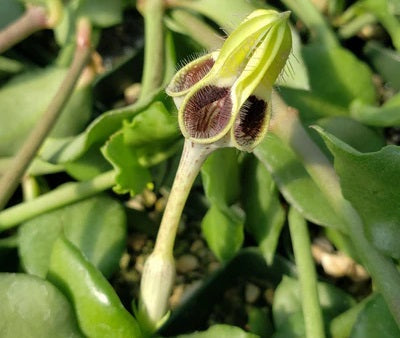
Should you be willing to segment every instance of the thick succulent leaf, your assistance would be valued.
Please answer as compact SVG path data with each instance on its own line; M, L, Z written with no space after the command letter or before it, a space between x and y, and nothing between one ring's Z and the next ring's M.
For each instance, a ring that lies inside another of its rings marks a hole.
M382 337L389 338L396 338L400 336L400 330L389 310L382 296L378 294L366 304L364 308L358 316L351 333L350 338L378 338Z
M88 18L94 26L104 28L119 24L122 20L122 12L123 8L122 0L115 0L111 1L107 0L69 0L63 11L63 16L60 24L56 26L55 31L57 42L61 45L68 43L71 39L75 37L75 29L78 18L83 16Z
M372 64L377 71L383 78L389 86L397 90L400 90L400 53L384 47L378 43L374 42L368 42L364 50L365 55Z
M104 275L109 276L116 270L120 258L125 247L126 235L126 218L123 208L120 203L111 198L104 195L91 198L39 216L23 224L19 230L19 251L23 267L27 272L41 277L45 277L48 269L51 251L56 240L63 232L85 255Z
M302 164L290 148L279 139L276 135L269 133L258 147L254 151L254 153L270 172L280 191L288 202L294 206L301 213L303 217L312 222L320 225L341 228L342 224L326 198L311 178Z
M202 180L205 193L210 202L213 204L219 205L220 207L229 206L238 200L240 193L240 172L237 154L239 153L234 149L230 148L224 148L216 151L210 155L203 165L201 171Z
M380 150L386 143L383 135L368 127L348 117L329 117L318 120L316 124L329 132L361 152L370 152ZM319 137L316 139L320 146L325 146Z
M0 273L0 314L2 319L0 323L0 332L2 338L26 337L48 337L73 338L84 337L81 333L73 310L70 304L63 294L55 287L48 282L37 277L23 274Z
M337 338L346 338L350 337L351 332L354 325L360 312L364 309L366 304L376 295L372 294L365 298L358 303L336 317L331 321L329 327L329 331L332 337Z
M320 118L334 116L348 116L349 114L348 110L335 102L330 102L312 91L282 87L280 90L280 93L287 104L294 107L299 111L300 115L302 121L314 121Z
M40 155L45 159L51 162L62 163L69 162L75 160L81 156L93 145L102 145L112 134L120 129L124 120L129 120L149 107L154 101L160 101L164 103L168 111L174 112L172 100L162 91L150 97L138 104L134 104L123 108L109 111L103 114L96 119L86 128L84 132L73 138L53 139L47 140L41 150Z
M62 82L66 74L66 69L51 67L46 69L31 71L16 76L2 87L0 93L0 102L3 112L0 116L0 155L5 156L13 155L19 148L32 128L46 109ZM63 111L62 115L52 131L51 136L56 137L67 137L79 133L87 122L91 113L91 92L89 87L85 87L76 89Z
M2 29L18 18L22 14L24 10L23 6L20 1L16 0L2 0L0 3L0 29Z
M400 126L400 92L387 101L380 107L377 107L363 104L356 100L351 106L351 113L352 117L363 123L368 125L380 127Z
M308 45L303 48L303 55L309 74L310 83L313 93L333 104L341 106L346 108L356 97L366 103L374 103L376 99L375 90L372 81L372 73L367 65L358 60L354 55L345 49L336 47L330 48L318 45Z
M323 138L334 157L335 170L339 176L344 197L351 202L364 221L366 233L374 244L385 253L395 258L400 259L400 248L398 244L400 240L400 229L398 225L400 221L400 178L398 174L400 170L400 146L387 146L376 152L368 153L360 153L334 136L321 129L317 129Z
M218 324L211 326L208 330L204 331L181 335L177 336L177 338L211 338L215 337L222 338L255 338L259 336L248 332L243 331L242 329L237 327L224 324Z
M221 261L227 261L235 256L243 244L244 238L244 216L241 211L233 207L220 208L217 204L213 204L204 217L202 221L202 233L206 240L208 245L217 258Z
M296 323L300 318L295 318L302 315L302 307L300 283L295 279L285 276L278 286L275 292L273 307L273 314L274 322L278 330L287 326L292 327L289 322L295 320ZM323 315L327 322L352 306L355 302L353 298L340 289L326 283L318 282L318 291L320 303L323 313Z
M60 289L69 299L72 303L74 307L80 328L87 337L142 337L138 325L136 321L123 306L114 290L104 277L83 255L69 240L62 236L56 240L51 254L48 279Z
M243 191L242 201L246 215L245 227L255 238L268 264L271 264L278 242L281 231L285 221L285 213L283 208L280 203L276 187L274 182L270 174L261 162L252 156L247 161L243 169L242 187Z
M3 56L0 56L0 79L3 79L21 72L24 68L24 64L23 63L13 59L7 58Z
M250 308L247 312L248 312L248 320L247 327L249 327L250 332L255 334L261 337L271 337L274 330L271 318L270 317L270 311L268 307L262 308L254 306Z
M81 157L74 161L63 164L58 166L62 166L65 171L71 176L77 180L81 181L85 181L90 180L99 175L112 169L111 165L105 158L98 147L93 146L89 148L87 152Z

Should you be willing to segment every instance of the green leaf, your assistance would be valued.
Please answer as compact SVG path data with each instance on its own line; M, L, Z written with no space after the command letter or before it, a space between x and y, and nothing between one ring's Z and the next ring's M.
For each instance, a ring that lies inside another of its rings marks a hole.
M147 167L157 164L161 162L178 150L180 137L177 127L176 117L171 114L162 102L155 102L148 107L138 115L134 116L131 122L124 122L121 130L113 135L102 149L102 151L107 160L111 163L117 172L116 179L117 186L113 189L120 193L125 193L129 192L133 195L142 191L146 186L152 188L152 178Z
M260 337L270 337L274 331L271 319L270 318L270 312L268 308L264 308L252 307L248 312L248 321L247 325L250 329L251 333L257 334Z
M140 163L145 166L155 165L164 160L177 150L176 146L181 138L181 134L177 125L177 117L173 113L169 111L169 107L165 106L162 102L157 101L141 113L134 117L131 122L125 122L122 128L122 132L124 136L124 142L129 146L135 149Z
M359 315L351 333L350 338L379 338L383 337L388 338L396 338L400 336L400 330L393 318L382 296L377 294L373 299L369 301Z
M131 119L149 107L154 101L160 101L164 103L168 111L173 112L177 110L172 107L172 100L161 90L159 93L149 97L140 103L131 105L123 108L108 111L97 118L88 126L84 132L73 138L54 139L46 141L40 152L41 157L50 162L61 163L70 162L75 160L82 156L93 145L103 145L110 136L121 128L123 121Z
M125 247L126 237L126 218L123 208L120 203L104 195L91 198L85 200L39 216L23 224L19 230L19 251L22 264L27 272L44 278L48 269L51 251L56 240L62 233L82 251L89 260L107 276L111 275L118 266L119 260Z
M87 17L94 26L104 28L112 26L121 23L122 19L122 0L116 0L110 1L108 0L70 0L64 7L62 20L55 28L56 41L61 45L64 45L71 41L75 36L76 23L79 17Z
M364 53L369 60L377 71L383 78L389 86L397 90L400 90L400 53L396 52L391 49L385 48L377 42L370 41L366 45L364 49Z
M400 92L387 101L381 107L377 107L363 104L357 100L352 103L351 108L351 116L361 122L368 125L380 127L400 126Z
M400 259L400 248L398 244L400 239L400 229L398 225L400 220L400 178L398 174L400 170L400 146L386 146L377 152L369 153L360 153L332 135L318 128L319 132L334 156L335 169L339 176L344 197L351 202L362 218L364 222L367 235L374 244L385 253L395 258Z
M20 16L21 16L24 10L22 5L20 1L16 0L3 0L1 1L0 2L0 29L2 29L14 21Z
M284 277L276 289L274 297L273 309L273 316L275 325L279 329L286 326L289 326L290 321L297 321L296 317L301 313L302 307L300 283L295 279L285 276ZM318 282L318 289L319 299L323 313L324 318L328 322L339 314L345 311L355 303L351 296L350 296L340 289L326 283ZM295 315L295 319L291 317ZM298 327L297 323L294 327Z
M285 323L285 325L281 325L272 337L275 338L304 338L305 336L305 326L302 311L297 311L290 315L289 317Z
M246 332L241 329L237 327L224 324L219 324L217 325L212 325L209 329L205 331L188 334L180 335L176 338L217 338L215 337L222 338L255 338L259 336Z
M230 208L226 207L221 209L217 204L213 204L208 211L202 221L202 231L208 245L215 255L220 261L227 261L233 257L241 247L244 239L244 218L241 212L237 209L232 207Z
M347 116L349 113L347 109L339 105L335 102L331 102L320 96L316 93L304 90L295 89L282 87L279 91L286 103L292 106L299 110L300 116L303 121L313 121L320 118L330 116Z
M380 150L386 143L384 137L376 132L376 131L348 117L331 117L319 120L315 123L321 127L361 152L368 152ZM318 136L318 140L320 143L320 139ZM321 146L325 146L322 142Z
M206 196L211 203L211 206L202 221L202 231L210 248L219 260L224 261L228 260L233 257L242 245L244 238L244 217L241 210L236 207L231 207L232 204L238 201L240 194L240 176L237 152L234 148L223 148L212 153L203 165L202 170L202 181Z
M32 128L47 108L66 75L66 69L50 67L46 69L27 72L16 76L2 87L0 93L0 102L3 112L0 116L0 156L12 156L19 148ZM91 115L91 93L89 87L77 88L65 108L60 118L51 134L52 137L66 137L76 134L81 131Z
M83 337L79 329L72 307L64 296L58 289L48 282L34 276L30 276L25 274L16 274L0 273L0 315L2 319L0 323L0 332L2 338L26 337L63 337L68 338Z
M271 176L262 163L251 156L245 164L243 171L243 204L246 215L245 228L253 235L257 242L268 264L272 262L278 242L281 231L285 221L285 213L283 208L280 203L275 184Z
M351 332L354 325L360 312L364 309L365 305L370 301L372 297L376 296L372 294L346 311L342 313L333 319L330 323L330 333L333 338L346 338L350 337Z
M316 224L338 228L342 228L342 223L333 210L325 197L311 178L299 160L290 148L285 144L274 134L268 133L260 145L254 150L254 154L263 164L271 174L279 189L287 201L295 207L302 215L306 219Z
M68 162L62 165L65 171L71 176L77 180L81 181L85 181L93 179L97 176L103 173L112 169L112 167L108 161L106 160L98 147L93 146L89 148L87 152L81 157L71 162Z
M104 28L112 26L118 24L122 21L122 0L115 0L111 1L107 0L79 0L77 1L79 4L77 10L77 16L84 16L89 18L93 25Z
M140 165L137 154L131 150L131 148L126 145L124 141L124 135L121 133L117 133L110 139L102 149L103 154L115 169L116 173L115 180L117 185L112 189L116 192L122 194L130 192L132 196L143 191L147 187L152 188L152 183L151 185L152 178L148 169Z
M9 76L14 75L21 72L24 68L24 64L20 62L13 59L7 58L3 56L0 56L0 79L6 78Z
M345 49L337 47L326 47L314 44L303 47L303 57L308 69L310 82L313 93L333 104L347 108L356 97L366 103L374 103L376 99L375 90L372 81L372 73L366 64L360 61L350 52Z
M229 206L238 200L240 192L240 178L238 160L237 156L238 152L233 148L223 148L216 151L210 155L203 165L201 171L204 190L207 197L212 203L222 207Z
M75 246L64 237L59 237L55 243L51 254L48 279L67 295L74 307L80 328L87 337L136 337L140 338L142 336L136 321L123 306L113 288L102 275L82 254Z

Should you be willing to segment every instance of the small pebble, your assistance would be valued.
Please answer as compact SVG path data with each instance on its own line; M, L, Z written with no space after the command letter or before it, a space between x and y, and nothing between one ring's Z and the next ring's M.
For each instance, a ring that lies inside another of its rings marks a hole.
M141 255L136 258L135 267L135 269L140 273L142 273L143 270L146 257L143 255Z
M208 266L208 272L211 273L217 270L221 267L221 264L218 262L211 262Z
M259 297L261 292L259 287L251 283L247 283L245 287L245 298L246 302L251 304L255 302L258 298Z
M190 248L190 252L195 253L197 253L200 249L204 248L204 244L202 240L198 239L196 240L192 243L192 244Z
M172 292L172 294L169 300L170 305L172 309L174 309L180 304L185 287L183 284L181 284L176 286L175 286Z
M130 260L130 255L126 252L124 252L119 262L120 269L122 270L126 270L128 268Z
M136 233L132 235L129 242L130 245L133 250L138 252L141 251L145 244L146 244L147 238L146 234L145 234Z
M265 290L264 295L264 299L265 299L267 303L272 305L273 304L274 296L274 290L271 288L269 288Z
M176 263L176 267L178 272L183 273L187 273L192 271L198 268L199 267L199 263L198 258L190 254L186 254L179 257Z

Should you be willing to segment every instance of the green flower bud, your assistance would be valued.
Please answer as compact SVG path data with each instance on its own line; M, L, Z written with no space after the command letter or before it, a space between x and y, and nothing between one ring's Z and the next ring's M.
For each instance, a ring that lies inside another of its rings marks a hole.
M272 10L256 10L248 16L226 40L220 51L214 52L197 59L185 66L175 75L167 89L167 93L174 98L176 104L179 109L179 125L184 136L194 142L208 144L223 140L227 145L236 147L241 150L251 151L261 140L267 131L271 110L269 102L273 85L284 66L291 50L291 32L287 22L290 12L279 13Z
M168 308L168 300L171 293L175 277L175 265L173 257L168 257L159 253L153 252L147 259L145 263L140 286L140 294L139 311L137 315L143 330L149 332L153 332L162 325L164 321L168 316L167 310Z

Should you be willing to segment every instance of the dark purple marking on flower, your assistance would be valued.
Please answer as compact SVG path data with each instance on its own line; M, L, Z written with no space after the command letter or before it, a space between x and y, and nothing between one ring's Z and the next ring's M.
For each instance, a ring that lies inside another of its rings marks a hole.
M170 88L171 92L180 92L190 88L199 81L206 76L213 66L215 62L211 56L210 57L198 63L193 63L193 66L189 67L186 71L182 71L180 76L176 80L171 89Z
M201 88L189 99L185 107L183 114L184 125L188 133L191 137L200 139L213 137L217 135L226 127L229 122L231 117L232 103L230 96L230 89L218 87L213 85L209 85Z
M246 146L250 145L255 141L256 141L260 133L262 132L266 117L267 108L267 104L264 100L260 99L253 95L251 95L246 101L241 108L236 122L235 124L234 135L236 142L241 146Z

